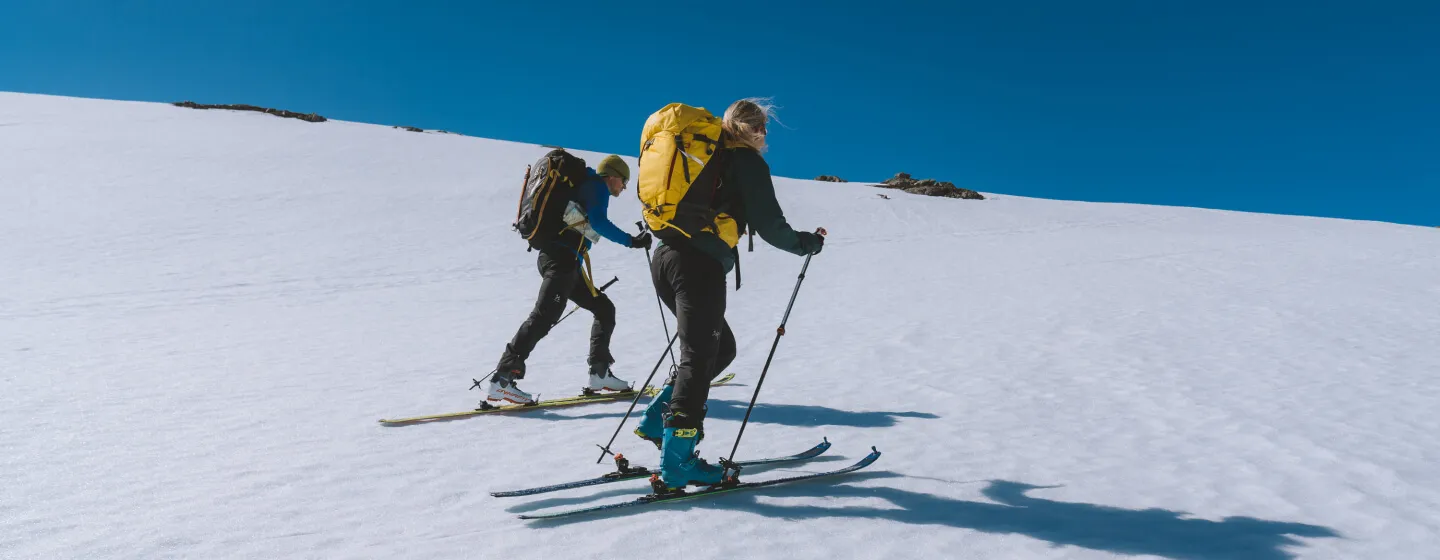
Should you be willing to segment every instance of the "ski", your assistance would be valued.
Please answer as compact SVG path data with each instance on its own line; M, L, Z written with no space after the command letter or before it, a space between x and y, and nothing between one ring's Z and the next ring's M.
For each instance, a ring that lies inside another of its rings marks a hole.
M578 509L566 510L545 514L523 514L518 518L529 520L546 520L629 508L704 497L731 492L755 489L789 483L805 481L845 474L860 470L875 462L882 454L872 446L872 452L864 458L849 467L832 471L763 481L714 486L695 491L687 492L683 491L661 495L651 494L629 501Z
M484 403L481 408L467 411L436 414L393 419L380 419L379 423L384 426L402 426L466 418L485 414L528 411L538 409L553 408L630 399L636 396L636 391L621 391L589 395L582 395L539 401L533 404L525 405L516 404L495 406ZM729 373L711 382L712 387L723 385L734 379L735 374ZM648 387L644 391L645 396L652 397L659 393L660 388Z
M646 478L659 470L643 467L630 467L622 455L616 457L620 470L602 476L590 479L519 490L492 492L493 497L509 497L526 496L622 481ZM737 462L742 467L809 460L819 456L830 448L831 443L825 440L806 451L790 456L741 461Z

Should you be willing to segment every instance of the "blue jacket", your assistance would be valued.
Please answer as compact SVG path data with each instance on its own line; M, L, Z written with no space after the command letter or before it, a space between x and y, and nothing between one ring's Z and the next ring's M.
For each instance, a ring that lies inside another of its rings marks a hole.
M628 247L631 242L632 237L610 221L607 214L609 201L611 195L603 177L599 176L592 168L586 167L587 177L580 186L576 195L576 203L585 210L590 226L603 237L615 243ZM591 245L588 239L583 242L587 252Z

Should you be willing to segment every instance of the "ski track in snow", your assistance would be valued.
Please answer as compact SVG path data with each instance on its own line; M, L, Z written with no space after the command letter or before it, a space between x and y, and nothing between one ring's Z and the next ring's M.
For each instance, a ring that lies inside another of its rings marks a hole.
M376 418L465 410L479 397L465 387L488 371L530 307L538 283L532 259L509 229L523 168L546 150L537 146L334 121L314 124L257 113L191 110L164 105L0 93L0 340L0 558L435 558L440 557L569 558L656 554L680 534L694 558L1108 558L1237 559L1440 558L1440 387L1440 232L1380 223L992 195L986 202L936 199L848 184L776 179L791 225L832 232L824 252L814 258L739 452L742 458L791 454L827 436L836 446L818 461L755 468L753 480L839 468L877 446L885 455L867 470L840 478L554 522L520 522L515 515L625 500L645 492L644 480L499 500L487 493L596 476L598 451L629 404L624 402L395 428L379 427ZM703 456L713 460L729 450L803 260L757 243L742 255L744 288L730 292L728 317L739 339L735 386L714 388ZM596 280L617 276L616 373L639 384L657 359L665 337L642 253L603 243L594 250ZM532 358L525 387L544 398L571 395L582 382L589 315L582 310L554 329ZM638 464L654 465L658 454L623 430L616 446ZM630 190L611 203L614 222L632 230L639 204Z

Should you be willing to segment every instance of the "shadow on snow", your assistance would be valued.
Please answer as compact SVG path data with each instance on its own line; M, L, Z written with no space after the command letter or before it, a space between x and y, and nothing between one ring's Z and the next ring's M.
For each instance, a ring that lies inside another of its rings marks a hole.
M653 508L681 509L698 508L734 509L786 520L833 518L876 519L916 525L934 525L992 533L1021 535L1062 546L1072 546L1127 555L1152 555L1181 560L1289 560L1295 556L1285 549L1304 544L1294 537L1339 537L1339 533L1326 527L1237 516L1216 521L1187 517L1181 512L1156 508L1136 510L1094 504L1054 501L1029 495L1046 487L994 479L982 491L993 503L972 502L886 487L804 483L718 496L702 502L681 502L594 516L534 522L533 527L546 528L605 517L641 514ZM883 499L894 507L783 505L758 501L760 497ZM903 475L883 471L846 476L846 482L895 478Z
M938 419L936 414L921 412L850 411L815 405L798 405L760 402L756 404L749 421L756 424L773 424L798 427L833 426L864 428L883 428L895 426L899 418ZM740 401L710 398L707 402L708 409L706 420L719 419L737 421L743 420L749 400ZM549 420L572 420L621 418L625 413L604 412L579 415L548 414L535 417ZM641 403L632 414L632 421L642 413L645 407Z

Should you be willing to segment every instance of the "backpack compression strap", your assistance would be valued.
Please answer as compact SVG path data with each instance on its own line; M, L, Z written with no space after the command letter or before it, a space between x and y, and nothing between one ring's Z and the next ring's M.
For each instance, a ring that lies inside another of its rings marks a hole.
M598 293L593 283L593 272L591 266L591 260L587 249L585 249L585 239L582 234L578 250L585 266L581 273L582 278L587 288L593 297L598 297Z

